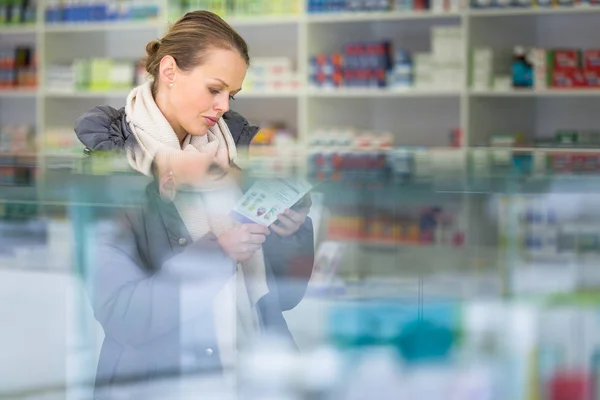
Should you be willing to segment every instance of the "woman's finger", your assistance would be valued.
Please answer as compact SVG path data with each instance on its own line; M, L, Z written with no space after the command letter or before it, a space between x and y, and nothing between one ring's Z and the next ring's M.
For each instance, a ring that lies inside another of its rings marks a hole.
M261 244L265 242L266 240L266 236L262 234L250 234L249 236L248 243L257 244Z
M271 229L280 236L289 236L293 234L293 232L290 228L286 228L286 227L274 224L272 226L271 224Z
M257 224L246 224L242 225L243 230L244 229L248 232L252 234L257 234L268 235L269 231L267 227L263 225Z
M298 212L290 209L286 209L284 215L286 216L296 223L301 225L304 221L306 217L307 216L303 214L305 213Z
M278 220L284 228L293 228L297 226L297 222L287 215L281 213L278 217Z

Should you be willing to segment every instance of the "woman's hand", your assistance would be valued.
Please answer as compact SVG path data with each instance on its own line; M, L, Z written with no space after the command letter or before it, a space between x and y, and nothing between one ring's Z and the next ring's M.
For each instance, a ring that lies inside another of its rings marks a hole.
M271 225L271 229L280 236L285 237L294 235L300 228L304 223L308 215L309 211L307 210L295 211L290 209L286 209L283 214L280 214L277 221Z
M308 193L297 205L295 210L291 209L286 209L283 214L280 214L277 221L271 225L271 229L280 236L285 237L292 236L299 230L306 220L309 213L312 202Z
M229 230L218 237L218 241L222 249L231 257L238 262L243 262L248 260L253 256L256 251L260 249L270 232L268 228L262 225L256 224L242 224Z

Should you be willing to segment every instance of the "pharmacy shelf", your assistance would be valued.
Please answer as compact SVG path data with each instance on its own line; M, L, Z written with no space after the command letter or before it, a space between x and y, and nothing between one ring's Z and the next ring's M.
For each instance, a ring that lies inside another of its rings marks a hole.
M80 153L72 153L50 152L45 152L40 156L48 159L52 158L53 159L76 160L82 159L86 157L82 150Z
M296 91L257 91L250 90L246 91L242 91L235 95L235 98L261 99L262 98L272 99L283 98L297 98L303 96L304 92L300 90Z
M469 94L474 97L500 97L498 98L511 97L600 97L600 89L553 89L541 90L523 89L521 90L508 90L504 91L484 90L470 90Z
M11 35L34 34L37 32L37 28L35 24L31 24L29 25L23 25L19 26L19 25L8 26L4 25L5 26L0 26L0 36L5 35Z
M435 132L445 129L462 128L464 146L487 142L491 125L499 132L512 132L508 114L518 124L522 118L527 126L518 129L548 129L540 120L544 107L556 107L555 101L540 101L540 111L530 113L528 99L547 98L565 99L565 103L577 103L578 99L600 97L600 90L540 90L481 91L469 89L466 84L454 90L409 88L395 89L346 88L332 89L308 87L309 58L321 52L335 51L346 42L354 40L392 39L396 48L405 48L413 52L432 52L441 46L434 46L431 26L459 26L464 39L454 51L462 53L466 62L469 47L509 48L520 43L548 47L568 44L585 48L594 48L593 35L580 29L580 19L592 29L600 22L600 6L589 7L475 9L447 12L419 11L316 13L303 12L297 15L225 16L225 20L238 29L248 41L252 57L283 57L290 58L304 85L300 90L272 91L251 90L251 85L236 96L243 104L244 113L260 122L272 120L271 114L294 127L301 141L307 144L313 129L336 126L352 119L363 104L382 105L391 99L393 104L379 119L382 126L396 126L406 120L406 130L420 131L423 123L430 124ZM78 57L122 57L132 48L142 56L146 30L158 37L171 19L163 7L158 18L150 21L126 21L83 23L44 23L42 10L38 11L39 21L36 26L25 28L34 33L39 55L39 81L44 82L44 72L48 66L57 62L69 62ZM73 123L71 114L49 112L62 106L59 101L85 99L101 104L110 100L123 105L130 90L88 91L42 89L28 93L0 92L0 98L36 97L35 123L42 135L46 127ZM565 19L559 36L538 33L549 29L543 17L532 19L531 23L543 25L531 28L528 21L520 21L508 32L503 32L502 25L487 23L486 16L549 15L573 15ZM568 114L554 113L556 121L545 123L578 127ZM91 49L83 42L77 42L79 32L90 32L85 36L98 45ZM266 43L261 27L274 28L273 44ZM412 119L434 103L436 109L417 123ZM493 109L495 102L486 99L505 98L506 107ZM580 106L572 118L577 122L586 109ZM443 144L435 138L423 137L423 143ZM353 99L346 108L338 107L340 99ZM592 120L588 121L583 118L582 126L596 126ZM324 108L329 100L334 103L330 113ZM395 114L396 101L402 102L402 108ZM535 39L524 39L537 29ZM43 149L40 149L40 162L44 162ZM274 103L282 109L270 111ZM579 28L570 34L566 27ZM79 45L64 51L72 42ZM525 109L519 109L517 103L525 103ZM593 20L580 16L590 14ZM523 101L507 101L523 97Z
M0 203L32 203L37 201L37 187L34 185L28 186L4 185L0 185Z
M600 6L567 6L563 7L546 7L524 8L504 8L482 9L471 9L467 11L467 14L472 17L504 17L527 16L563 15L574 14L584 14L600 12Z
M78 91L66 90L46 89L41 93L47 98L64 98L83 99L106 98L121 98L125 99L129 95L130 90L118 90L96 91Z
M44 96L50 98L99 98L103 97L114 98L121 98L125 99L128 95L131 89L119 90L95 91L62 90L53 89L47 89L43 91ZM269 99L286 98L296 98L301 96L303 92L299 91L242 91L236 95L235 98L246 99L258 99L265 98Z
M32 89L28 88L26 89L10 89L12 90L4 89L0 89L0 99L7 98L5 99L18 98L30 98L35 99L39 92L36 88Z
M376 12L347 12L313 13L307 15L307 23L314 23L372 22L423 19L449 19L465 17L501 17L524 16L564 15L573 14L586 14L592 12L600 12L600 6L566 6L562 7L508 8L470 9L459 11L438 12L432 11L418 11L392 12L388 11Z
M45 24L42 29L47 33L59 33L82 32L134 31L145 30L157 30L161 25L160 21L156 20L150 20L148 21L139 21L135 22L125 21L103 22L95 23L65 23Z
M560 147L513 147L508 149L515 153L531 153L535 152L552 153L561 153L559 152L568 153L575 153L573 152L582 153L600 153L600 148L594 148Z
M4 157L21 158L33 158L37 157L37 154L35 153L19 152L21 153L12 153L0 152L0 157Z
M255 26L259 27L275 25L297 24L303 21L303 17L300 15L268 15L266 16L260 16L256 17L250 16L237 16L225 17L225 20L231 25L235 27L250 27Z
M319 13L309 14L307 17L307 23L318 23L322 24L352 22L370 22L395 21L421 19L449 19L461 17L462 13L458 12L439 12L424 11L420 12L350 12L328 13Z
M347 88L342 89L309 89L307 93L308 97L321 98L424 98L447 97L458 97L464 92L461 90L440 90L414 89L410 88L405 90L398 90L370 88L365 89L359 88Z

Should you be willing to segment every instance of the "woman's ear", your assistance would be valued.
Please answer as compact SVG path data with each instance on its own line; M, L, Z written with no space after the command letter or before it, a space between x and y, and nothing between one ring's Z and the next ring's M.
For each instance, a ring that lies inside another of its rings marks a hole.
M160 63L159 70L160 79L167 85L174 83L177 67L175 59L172 56L168 55L162 58Z

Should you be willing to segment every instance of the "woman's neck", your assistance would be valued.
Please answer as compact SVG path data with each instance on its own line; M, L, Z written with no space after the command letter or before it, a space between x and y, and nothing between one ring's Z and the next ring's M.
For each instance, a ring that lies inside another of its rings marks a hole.
M157 106L161 112L167 120L178 138L181 147L187 135L187 132L177 122L169 102L167 98L159 91L156 93L152 93Z

